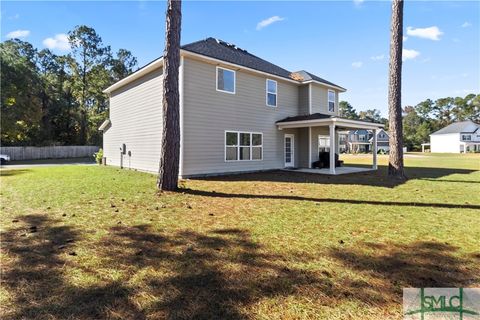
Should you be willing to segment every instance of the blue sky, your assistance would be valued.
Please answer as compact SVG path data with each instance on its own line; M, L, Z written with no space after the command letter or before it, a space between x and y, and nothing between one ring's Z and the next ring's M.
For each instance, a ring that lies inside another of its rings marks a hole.
M347 88L348 92L340 95L340 99L349 101L357 110L377 107L386 116L389 38L390 2L386 1L284 1L280 2L232 1L183 1L182 43L188 43L211 36L233 43L260 57L293 71L304 69ZM402 105L413 105L428 98L434 99L449 96L463 96L469 93L480 93L480 1L407 1L405 5L404 22L406 39L404 43L405 52ZM165 2L157 1L21 2L2 1L1 12L1 41L17 35L38 48L51 47L56 54L69 52L63 35L81 23L95 28L106 44L110 44L113 49L126 48L132 51L142 65L161 55L163 50L165 25Z

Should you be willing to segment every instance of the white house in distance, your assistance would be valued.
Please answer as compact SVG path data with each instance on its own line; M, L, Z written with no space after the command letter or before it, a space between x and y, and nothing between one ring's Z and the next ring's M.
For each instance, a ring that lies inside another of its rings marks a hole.
M463 153L472 151L475 152L480 152L480 125L473 122L473 121L468 120L466 121L458 122L454 123L431 134L430 137L431 152L440 153Z

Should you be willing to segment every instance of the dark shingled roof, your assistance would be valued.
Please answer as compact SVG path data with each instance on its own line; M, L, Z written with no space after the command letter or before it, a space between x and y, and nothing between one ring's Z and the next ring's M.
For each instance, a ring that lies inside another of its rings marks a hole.
M313 120L324 119L333 118L331 117L333 116L320 113L313 113L315 114L304 115L288 117L278 121L276 123L288 122L293 121L298 121Z
M320 113L313 113L313 114L294 116L288 117L280 120L275 123L279 123L295 121L318 120L323 119L334 118L348 120L353 120L351 119L345 118L337 116L324 114ZM371 123L376 124L382 124L380 123L365 119L360 119L362 120L355 120L355 121Z
M477 124L470 120L466 120L468 121L465 121L453 123L433 133L432 134L432 135L439 134L462 133L472 133L476 131L480 126L479 124ZM476 126L473 131L469 130L470 131L467 130L472 124Z
M323 83L338 87L345 89L335 84L317 76L304 70L300 70L293 73L300 75L304 80L302 81L307 81L312 80Z
M217 59L271 74L291 80L304 81L314 80L325 84L345 89L337 85L305 71L302 71L293 73L274 64L260 58L234 45L224 41L216 39L210 37L206 39L195 42L182 46L182 49L188 51Z

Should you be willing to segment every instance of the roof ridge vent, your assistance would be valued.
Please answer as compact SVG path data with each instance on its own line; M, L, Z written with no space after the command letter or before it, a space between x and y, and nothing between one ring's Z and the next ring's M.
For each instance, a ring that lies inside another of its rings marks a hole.
M226 41L219 39L215 39L217 42L218 43L227 47L247 53L248 53L248 51L243 49L232 43L230 43Z

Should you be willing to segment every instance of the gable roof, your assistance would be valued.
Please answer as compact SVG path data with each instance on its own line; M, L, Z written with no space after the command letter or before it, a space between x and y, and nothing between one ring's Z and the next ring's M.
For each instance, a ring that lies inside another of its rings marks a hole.
M192 52L214 58L224 61L236 64L282 77L290 79L290 72L278 66L260 58L234 45L218 39L210 38L209 38L188 44L181 47L184 50Z
M303 70L296 72L291 72L263 59L260 58L250 53L246 50L240 48L235 45L212 37L188 44L181 47L183 50L191 52L224 61L242 66L274 75L291 80L295 80L301 83L304 82L313 81L332 86L337 87L342 90L346 90L344 88Z
M298 80L303 78L304 79L300 81L314 81L333 86L339 87L343 89L345 89L335 84L317 76L304 70L300 70L300 71L293 72L291 75L295 78L299 79Z
M260 58L237 46L221 40L212 37L181 46L181 50L208 57L269 74L302 84L311 82L318 83L333 87L341 91L346 91L346 89L313 74L305 71L291 72L276 65L270 62ZM103 92L107 93L111 92L132 81L140 77L163 64L163 57L160 57L140 68L130 75L107 88Z
M453 123L431 134L432 135L442 134L461 133L472 133L476 131L480 126L479 124L477 124L470 120L466 120L468 121L465 121Z

